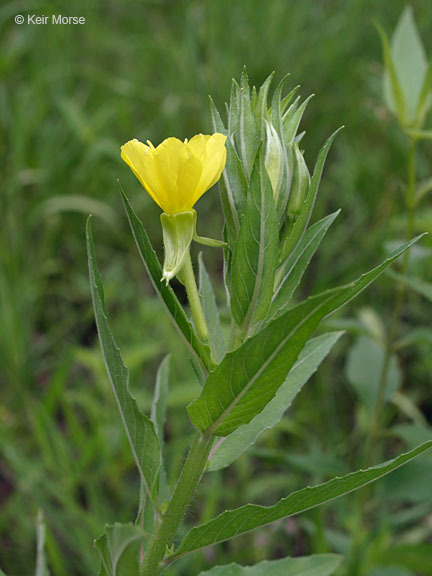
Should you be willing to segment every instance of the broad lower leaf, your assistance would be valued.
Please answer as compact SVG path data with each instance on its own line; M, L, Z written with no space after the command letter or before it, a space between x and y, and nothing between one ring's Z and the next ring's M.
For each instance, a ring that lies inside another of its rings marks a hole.
M237 324L243 327L244 332L265 317L272 297L273 283L277 261L278 239L278 224L274 202L272 186L264 165L262 148L260 148L254 165L247 197L245 212L242 219L240 234L234 249L231 276L231 308L233 316Z
M342 334L342 332L335 332L320 336L309 341L300 355L298 360L277 392L275 396L260 413L253 418L248 424L241 426L226 438L220 440L211 451L207 470L212 471L228 466L245 451L248 447L254 443L261 433L277 424L296 396L329 352L332 347Z
M199 576L303 576L330 576L338 568L342 561L342 556L331 554L321 555L314 555L306 557L288 558L272 561L265 561L255 565L245 567L233 563L225 566L217 566L205 572L201 572Z
M214 519L190 530L172 557L174 559L201 548L230 539L280 519L288 517L331 501L374 481L403 465L432 447L432 439L411 451L401 455L394 459L365 470L360 470L339 478L335 478L318 486L305 488L291 494L273 506L268 507L257 505L249 504L233 510L226 511Z
M419 101L427 71L428 65L424 48L413 17L413 12L411 7L407 6L401 16L391 40L391 53L396 75L403 93L406 107L406 119L409 124L413 124L416 118ZM396 106L394 100L393 92L387 89L386 92L389 98L389 103L393 110ZM389 73L387 71L386 80L387 86L390 84Z
M113 524L115 525L105 527L105 533L94 542L94 544L99 554L101 561L101 568L99 576L139 576L139 553L145 537L143 530L137 526L132 524Z
M169 317L179 333L192 351L199 363L203 362L205 369L211 369L213 365L211 359L210 351L207 345L201 342L195 332L193 327L172 288L161 281L162 275L162 268L141 221L139 219L135 213L127 197L120 186L120 189L130 226L134 238L140 255L155 290L164 305Z
M209 330L211 339L215 353L217 361L220 362L225 354L226 350L225 340L222 332L219 314L212 285L203 260L202 253L198 254L199 274L199 284L203 310Z
M220 436L227 436L240 426L246 424L267 405L285 379L301 351L323 318L329 315L356 296L374 280L396 259L420 237L418 237L397 250L380 265L350 284L327 291L312 297L290 310L272 322L256 335L248 340L238 349L226 355L223 361L209 376L199 398L188 406L188 411L191 421L198 430Z
M159 441L152 421L142 413L129 390L129 372L123 361L118 347L110 330L101 277L97 266L90 222L90 217L87 222L87 248L91 291L96 322L99 338L105 365L116 401L134 458L142 480L145 485L148 497L153 500L161 463L161 453Z
M341 210L338 211L324 218L313 225L309 228L296 248L281 266L276 275L278 282L272 300L268 315L269 319L279 316L282 312L288 308L293 294L300 282L304 273L327 231Z

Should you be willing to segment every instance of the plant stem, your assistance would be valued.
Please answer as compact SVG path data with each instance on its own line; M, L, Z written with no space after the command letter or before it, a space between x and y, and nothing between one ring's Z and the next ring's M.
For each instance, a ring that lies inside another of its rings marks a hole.
M379 428L382 410L384 405L387 384L390 366L391 357L394 351L394 346L397 334L406 288L403 282L398 283L394 306L387 339L385 355L380 377L377 399L367 442L366 459L366 465L370 465L371 461L379 434ZM405 202L407 212L406 241L413 237L415 226L415 206L416 170L416 140L411 137L410 141L407 160L407 186ZM405 276L408 270L409 262L409 251L406 251L403 257L401 271L401 275Z
M370 466L375 458L379 442L381 417L384 406L391 359L395 349L395 344L405 293L405 285L399 281L397 288L386 344L385 354L380 376L376 404L366 440L364 468ZM368 491L365 487L356 496L354 521L355 523L354 536L345 573L351 576L357 576L361 573L363 562L363 549L366 547L364 521L366 499ZM416 138L410 138L407 160L407 186L405 200L405 206L407 213L407 222L405 236L407 241L412 238L415 227L415 214L416 202L415 198L416 186ZM404 253L401 269L401 275L405 276L408 270L409 262L409 250Z
M188 252L182 269L178 277L185 286L193 318L198 335L202 341L207 342L209 341L209 332L201 304L191 260L190 253Z
M182 471L167 509L154 533L144 558L141 570L141 576L159 576L163 566L163 561L168 547L171 546L177 530L191 501L196 488L200 480L206 464L212 443L210 438L202 436L197 433L191 446Z

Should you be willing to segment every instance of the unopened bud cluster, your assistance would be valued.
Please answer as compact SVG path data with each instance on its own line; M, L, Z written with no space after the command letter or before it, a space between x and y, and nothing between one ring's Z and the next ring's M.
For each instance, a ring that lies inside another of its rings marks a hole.
M240 214L242 210L241 204L247 194L247 187L255 159L261 145L264 156L264 164L271 183L280 227L281 260L286 256L283 248L301 211L302 206L309 193L311 178L300 145L303 133L298 134L299 124L311 96L302 102L296 86L286 97L282 94L287 76L280 82L269 102L269 91L273 77L272 73L257 91L255 87L250 88L245 70L239 84L233 80L230 102L228 106L228 122L225 126L212 102L213 128L226 134L228 159L224 182L222 182L222 198L226 219L226 237L229 245L234 245L239 229L233 214L233 203ZM243 182L243 187L238 185Z

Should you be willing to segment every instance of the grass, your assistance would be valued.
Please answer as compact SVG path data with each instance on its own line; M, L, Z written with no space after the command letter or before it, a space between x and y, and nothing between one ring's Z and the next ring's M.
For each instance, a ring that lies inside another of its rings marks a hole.
M138 480L102 365L91 311L84 246L84 221L89 211L95 215L95 233L114 331L131 370L134 390L143 407L149 406L156 363L168 351L174 352L173 395L167 431L172 478L182 463L182 434L190 432L183 406L193 397L197 385L182 348L155 300L138 259L123 214L115 180L119 177L142 217L156 246L162 246L157 207L143 194L119 155L119 146L131 137L157 142L170 135L185 137L210 130L207 96L211 93L219 109L228 96L231 81L246 63L251 80L258 85L274 69L278 78L291 71L293 84L302 84L302 95L317 94L304 119L308 150L316 153L325 137L341 124L347 125L331 153L316 210L316 219L338 208L343 210L302 288L305 293L316 292L335 281L345 281L377 260L386 241L403 238L402 185L404 178L404 142L381 100L381 47L371 19L377 19L391 32L405 3L399 0L389 3L360 0L311 3L248 0L244 2L168 1L78 2L66 14L87 17L84 26L18 26L12 21L16 14L66 13L61 2L10 2L0 7L0 171L0 565L9 575L27 575L34 567L36 514L43 507L48 528L48 557L55 576L96 574L98 562L91 544L106 522L134 520ZM355 336L347 336L295 404L293 412L230 472L210 476L202 489L202 517L214 515L217 496L223 494L226 507L245 500L271 501L288 490L325 479L329 468L354 466L362 442L367 414L345 377L345 358ZM331 550L346 551L351 528L348 498L331 507L258 533L173 567L172 574L197 573L206 565ZM408 424L426 428L432 412L430 393L430 344L426 338L403 351L403 407L392 404L386 414L388 426ZM390 499L378 516L374 511L385 491L372 498L368 517L381 535L370 549L367 566L373 566L395 538L401 545L427 542L431 535L425 519L432 511L430 495L413 507L411 516L393 525L389 512L404 510L413 495ZM362 300L386 321L389 316L394 283L385 277ZM219 238L222 218L216 193L206 195L197 206L207 234ZM402 332L424 324L431 304L413 294L404 308ZM430 35L431 3L419 0L411 3L428 52L432 53ZM419 152L419 179L430 175L432 147L424 145ZM347 316L340 319L353 335L367 329L360 319ZM429 252L425 259L413 259L412 267L431 281ZM417 220L419 231L432 230L432 212L427 207ZM213 276L221 278L221 261L205 261ZM409 440L388 429L389 446ZM398 490L393 475L384 488ZM430 251L430 239L421 246Z

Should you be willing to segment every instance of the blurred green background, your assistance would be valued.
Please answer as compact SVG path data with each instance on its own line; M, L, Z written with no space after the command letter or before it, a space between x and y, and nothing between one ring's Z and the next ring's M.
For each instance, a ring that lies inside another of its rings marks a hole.
M301 84L301 95L316 94L303 119L305 157L311 169L321 144L339 125L346 125L330 153L314 219L340 208L344 210L330 232L303 285L304 296L349 279L378 262L386 243L404 239L403 192L406 144L396 124L381 101L381 48L373 19L391 34L406 3L402 0L380 1L208 0L35 2L23 0L0 4L0 566L10 576L26 576L34 571L36 514L41 507L46 515L48 560L54 576L97 574L98 560L91 541L101 533L105 523L134 521L137 509L138 478L108 383L97 343L88 284L84 236L85 216L94 214L95 238L113 330L132 373L132 388L144 408L148 409L157 365L165 353L173 352L167 432L171 480L177 475L191 431L183 405L196 395L197 386L184 349L147 282L124 216L116 182L119 177L157 248L162 248L158 207L148 198L120 157L119 146L132 137L157 143L171 135L183 138L211 130L207 95L211 94L219 110L229 95L231 81L246 64L251 83L259 86L273 69L278 80L291 71L291 85ZM352 387L346 365L358 335L366 330L364 317L386 324L390 315L394 281L384 277L335 323L349 330L280 425L228 471L209 475L189 516L207 519L223 508L251 500L268 504L293 489L353 469L364 432L366 409ZM368 493L371 537L364 559L365 574L432 574L432 523L431 458L426 457ZM350 547L352 498L201 553L172 568L172 574L198 574L204 567L231 561L249 563L266 558L334 550L347 553ZM387 409L389 454L428 435L432 415L430 303L413 294L404 312L402 333L426 324L425 331L400 359L402 386L399 399ZM197 206L202 232L219 237L223 218L215 190L205 195ZM432 54L432 2L419 0L410 2L428 54ZM16 25L16 14L85 16L85 25ZM220 255L206 248L204 254L225 317ZM419 146L418 178L432 174L432 145ZM414 261L432 281L430 248L426 240ZM432 205L428 202L417 219L418 232L432 231Z

